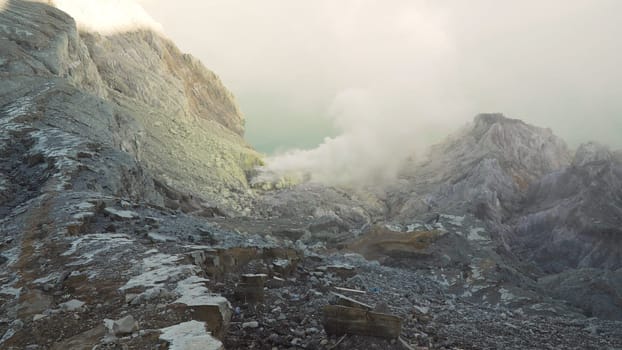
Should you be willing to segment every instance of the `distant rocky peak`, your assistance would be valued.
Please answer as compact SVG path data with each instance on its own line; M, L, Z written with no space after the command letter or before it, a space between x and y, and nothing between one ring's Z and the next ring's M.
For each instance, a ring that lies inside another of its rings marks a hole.
M522 143L529 142L530 139L537 139L546 140L554 138L561 141L554 136L551 130L534 126L526 123L521 120L509 118L500 113L487 113L485 114L479 114L475 116L473 121L470 125L469 134L477 140L481 140L484 137L491 134L503 134L504 141L507 143Z
M491 128L508 127L512 125L520 124L525 125L521 120L508 118L500 113L483 113L475 116L472 123L468 126L470 127L469 133L477 140L481 139Z
M503 168L522 177L528 182L546 173L569 165L572 158L564 141L552 133L550 129L542 128L530 125L520 120L508 118L499 113L478 114L471 123L443 143L432 148L431 158L444 158L451 164L472 164L483 159L490 158L497 159Z
M431 148L428 157L417 164L413 164L402 172L404 178L411 180L409 187L406 191L397 190L396 198L414 197L413 192L419 198L427 196L436 207L462 215L466 213L475 213L479 218L500 219L508 216L530 186L544 175L568 166L572 158L565 143L548 129L533 126L516 119L511 119L499 114L480 114L469 124L443 142ZM401 202L389 203L389 207L401 217L415 217L428 209L406 199Z
M488 126L492 125L496 123L509 124L519 124L526 125L522 120L518 119L507 118L504 114L500 113L482 113L475 116L473 121L476 126L482 126L486 125Z
M590 163L594 162L603 161L611 161L614 157L612 153L608 147L595 142L588 142L590 143L583 144L578 148L573 159L572 164L574 166L583 166Z
M481 155L492 156L497 158L508 167L521 171L525 171L525 175L529 175L537 177L553 170L558 169L569 164L571 157L565 142L553 134L551 130L530 125L520 120L508 118L501 114L481 114L475 117L469 135L475 139L477 153Z

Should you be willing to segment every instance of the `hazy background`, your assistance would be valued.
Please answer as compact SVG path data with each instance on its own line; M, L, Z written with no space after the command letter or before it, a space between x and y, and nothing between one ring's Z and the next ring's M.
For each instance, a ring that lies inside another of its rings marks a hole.
M271 167L277 171L295 170L310 171L321 177L348 176L384 172L409 155L467 122L479 112L501 112L537 125L551 128L573 146L591 139L622 148L622 27L620 20L622 0L553 0L539 1L468 0L403 1L327 0L181 0L173 1L139 0L146 10L182 49L195 55L219 75L236 96L247 119L247 139L262 152L279 155L271 160Z
M339 134L328 115L330 107L339 94L349 89L367 89L378 104L379 117L388 123L401 122L403 118L422 119L421 123L430 128L450 126L469 120L474 113L498 111L554 130L573 144L593 138L622 147L622 26L620 20L622 0L501 1L488 0L452 1L351 1L315 0L311 1L277 0L248 1L236 0L187 0L167 1L143 0L144 8L164 27L164 31L184 49L201 58L207 66L217 72L237 97L247 117L247 138L261 150L268 152L278 149L315 146L325 137ZM416 133L438 135L446 132L429 129Z

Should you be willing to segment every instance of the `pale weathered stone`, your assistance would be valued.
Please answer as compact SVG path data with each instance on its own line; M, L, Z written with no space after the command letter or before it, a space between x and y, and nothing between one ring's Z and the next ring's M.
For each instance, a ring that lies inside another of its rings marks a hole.
M116 336L121 336L129 334L138 331L139 327L138 323L131 314L120 319L113 321L112 326L112 333Z
M168 327L161 330L160 338L168 342L170 350L224 350L223 344L217 339L212 336L206 331L204 322L190 321Z
M82 309L85 304L85 303L81 301L76 299L71 300L64 303L60 304L61 309L72 312L73 311L77 311L82 310Z
M104 211L113 218L117 220L128 220L133 219L138 217L138 214L132 211L126 210L119 210L112 208L105 208Z
M373 307L367 304L363 303L351 298L341 294L332 292L334 293L332 293L336 298L336 304L348 307L357 308L370 311L374 308Z

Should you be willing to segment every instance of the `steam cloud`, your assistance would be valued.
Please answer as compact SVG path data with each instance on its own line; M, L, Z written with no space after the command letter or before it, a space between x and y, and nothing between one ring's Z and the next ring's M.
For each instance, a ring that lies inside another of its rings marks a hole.
M102 34L107 35L143 28L161 32L163 27L149 15L138 2L131 0L52 0L53 4L58 8L69 14L74 18L81 29L98 32Z
M382 107L378 103L372 91L360 89L348 89L338 95L331 106L329 114L342 132L339 136L327 138L316 148L309 150L292 150L269 158L264 169L264 180L270 180L270 176L286 175L330 184L345 185L364 185L391 180L405 159L415 154L415 150L422 145L416 131L421 121L401 115L389 115L383 117Z
M407 158L415 156L417 151L436 138L435 129L447 130L449 125L460 119L459 112L465 108L457 95L452 99L454 107L443 106L443 98L454 93L437 82L447 80L446 73L451 67L454 44L447 34L447 14L426 7L419 3L414 6L404 4L388 9L378 3L364 3L368 8L363 11L360 5L345 17L345 23L336 22L337 41L342 45L352 42L363 42L369 38L373 39L373 45L363 49L358 58L351 57L350 65L356 67L355 74L366 73L366 67L374 67L366 77L351 76L348 81L357 85L337 91L325 113L341 133L335 137L328 137L318 147L308 150L295 149L270 157L264 170L264 179L276 175L290 175L330 184L361 186L391 180ZM365 27L377 20L380 15L382 26ZM426 55L413 56L414 51Z

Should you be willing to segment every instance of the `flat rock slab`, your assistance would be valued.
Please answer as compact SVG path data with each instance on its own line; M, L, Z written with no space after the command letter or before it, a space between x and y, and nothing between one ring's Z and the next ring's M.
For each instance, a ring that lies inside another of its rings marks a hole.
M232 314L231 305L227 299L219 295L211 294L204 285L206 280L195 276L180 282L175 290L180 294L180 298L175 301L176 302L170 306L174 309L186 314L189 313L191 318L196 321L205 322L207 328L215 338L223 339L228 329Z
M323 310L323 323L326 333L336 335L350 334L379 337L384 338L395 339L399 337L401 332L402 320L398 317L393 315L377 313L358 308L354 308L338 305L326 305Z
M169 344L169 350L224 350L223 344L217 339L213 337L210 333L206 331L205 323L196 321L189 321L159 330L162 332L160 339L167 341Z
M149 234L148 232L148 236L152 241L157 242L176 242L177 238L175 237L162 234L154 232L150 232Z
M339 305L354 308L356 308L369 311L373 310L373 307L367 304L358 301L341 294L333 292L330 292L336 297L337 305Z
M327 273L325 272L331 273L343 279L351 278L357 274L357 271L355 267L348 265L330 265L326 266L321 266L316 268L316 270L322 272Z
M104 210L106 214L107 214L112 218L116 220L128 220L133 219L139 217L139 215L135 212L127 210L119 210L112 208L105 208Z
M243 274L240 276L242 282L245 283L258 286L263 286L264 283L268 276L265 274Z

